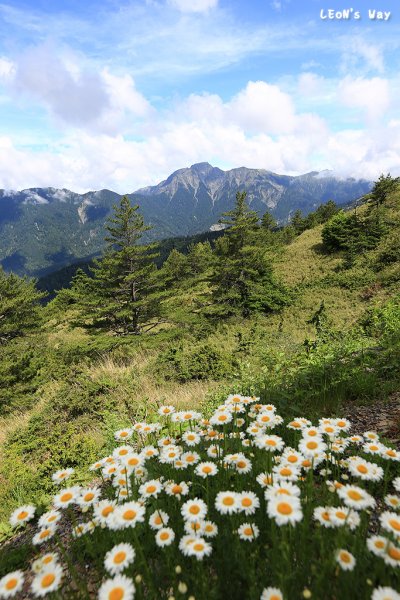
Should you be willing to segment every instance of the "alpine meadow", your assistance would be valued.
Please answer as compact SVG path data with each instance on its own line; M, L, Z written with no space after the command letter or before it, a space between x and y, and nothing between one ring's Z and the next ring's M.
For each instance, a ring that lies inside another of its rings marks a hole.
M0 600L400 600L400 1L272 0L0 0Z
M249 207L246 190L238 190L233 208L221 214L218 235L146 243L148 226L139 207L123 196L107 220L103 252L49 298L28 278L0 270L0 411L1 417L0 518L0 597L117 600L173 598L210 599L398 599L400 555L400 409L400 181L388 174L377 179L370 193L342 209L331 199L306 216L297 210L287 225L279 225L268 211L261 216Z

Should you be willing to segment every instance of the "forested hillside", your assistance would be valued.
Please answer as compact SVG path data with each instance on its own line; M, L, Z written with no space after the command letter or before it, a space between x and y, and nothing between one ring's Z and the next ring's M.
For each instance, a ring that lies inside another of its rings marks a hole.
M181 252L174 247L161 265L157 258L157 246L139 244L148 227L138 208L124 196L107 223L106 248L102 257L95 261L89 273L78 269L69 288L62 289L45 306L32 281L0 271L0 519L0 536L9 537L8 515L15 507L32 501L44 511L52 491L51 475L58 469L75 468L78 483L90 482L94 476L86 467L113 449L113 432L135 421L147 421L160 405L173 405L177 410L196 407L207 415L231 393L260 396L262 402L273 402L282 417L301 415L309 419L349 414L354 407L387 400L400 389L400 183L389 176L380 178L363 204L345 212L329 201L305 218L297 212L289 225L279 229L269 212L261 219L249 208L245 192L237 192L235 207L220 216L225 232L213 242L196 242ZM19 553L0 575L20 566ZM34 555L34 547L26 545L24 558Z

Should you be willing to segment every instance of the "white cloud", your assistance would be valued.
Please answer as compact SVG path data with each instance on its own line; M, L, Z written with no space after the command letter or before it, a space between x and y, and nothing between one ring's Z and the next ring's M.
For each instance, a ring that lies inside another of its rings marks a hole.
M261 132L274 135L277 134L287 133L293 130L295 119L294 105L289 95L281 91L279 87L267 83L262 81L248 83L245 89L240 92L229 104L228 109L230 118L245 130L253 133L257 132Z
M348 76L342 80L339 84L337 92L338 100L345 106L356 109L360 109L365 112L368 120L375 121L383 119L390 105L390 92L388 80L376 77L369 79L365 79L361 77L354 79Z
M382 48L369 40L365 39L360 36L355 37L346 38L344 45L344 49L342 57L342 63L341 68L344 73L350 72L367 73L371 71L376 71L381 74L385 71L383 52Z
M251 82L227 101L215 94L192 94L172 107L155 111L136 89L132 78L106 72L98 74L105 86L109 105L104 114L114 115L116 132L98 128L65 128L61 139L44 150L33 151L26 147L19 147L11 137L0 139L0 187L19 189L38 186L66 188L81 192L94 189L109 188L121 193L129 193L141 187L158 183L176 169L201 161L207 161L222 168L243 166L268 169L279 173L298 174L313 170L332 169L338 174L375 179L382 171L400 175L400 123L388 114L389 125L382 119L375 119L373 126L361 127L362 119L351 129L333 130L321 115L296 108L297 90L287 94L278 86L261 81ZM338 86L340 99L359 114L361 108L369 118L375 117L375 109L368 98L375 98L382 110L386 105L385 80L352 79L347 77ZM132 139L125 134L137 119L142 119L141 137ZM115 89L114 96L107 86Z
M218 4L218 0L168 0L168 3L175 8L185 13L200 13L207 12L212 9L216 8Z
M5 80L9 79L13 75L15 67L14 68L14 63L8 59L4 57L0 57L0 79L4 79Z

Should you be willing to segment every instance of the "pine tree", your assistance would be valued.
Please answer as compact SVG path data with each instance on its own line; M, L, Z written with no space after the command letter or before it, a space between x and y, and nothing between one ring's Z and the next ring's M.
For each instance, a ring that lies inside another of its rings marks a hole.
M15 337L21 336L38 327L40 323L40 300L45 297L45 294L38 291L35 286L35 281L20 277L14 273L7 274L0 266L0 345Z
M234 209L223 214L219 222L228 225L225 235L217 240L215 247L214 260L214 266L210 280L212 291L212 305L208 312L209 317L229 317L235 315L240 315L246 318L254 311L268 312L277 308L288 300L284 290L274 280L271 267L266 258L265 248L257 244L257 232L259 219L257 213L251 210L246 203L246 192L238 192Z
M106 228L108 234L105 240L107 244L105 252L101 260L96 261L93 270L93 286L95 291L89 302L97 325L103 325L118 333L140 333L144 326L148 326L152 318L156 316L158 303L151 294L154 284L153 274L156 268L153 261L156 255L153 251L155 245L142 245L138 243L145 232L149 230L152 226L145 225L143 217L138 211L139 205L131 206L128 198L124 195L119 206L114 206L115 215L107 221Z
M268 231L272 231L273 230L277 227L277 223L275 219L270 212L266 211L263 216L261 220L261 227Z

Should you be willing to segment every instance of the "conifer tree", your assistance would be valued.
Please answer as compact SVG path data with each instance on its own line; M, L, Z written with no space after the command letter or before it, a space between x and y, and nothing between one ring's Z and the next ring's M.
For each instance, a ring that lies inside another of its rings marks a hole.
M212 304L208 314L212 317L226 317L237 315L248 317L253 311L268 312L277 308L286 302L288 298L283 288L274 281L271 267L266 257L265 248L257 244L257 232L259 219L257 213L249 208L246 202L246 192L238 192L234 209L223 214L220 222L228 226L225 235L217 240L215 248L214 268L210 280L212 288Z
M107 220L106 229L108 234L105 240L107 244L105 252L101 260L96 261L93 271L94 296L89 300L97 323L105 325L117 333L140 333L145 325L157 314L158 301L151 294L154 283L152 275L156 268L153 261L156 255L153 251L155 245L140 245L139 242L145 232L149 230L151 226L146 225L142 216L138 211L139 205L131 206L129 199L124 195L119 205L114 206L115 215Z
M0 266L0 345L15 337L21 336L40 325L40 320L39 312L40 306L40 300L45 297L45 294L38 291L35 286L35 281L20 277L14 273L7 274Z

